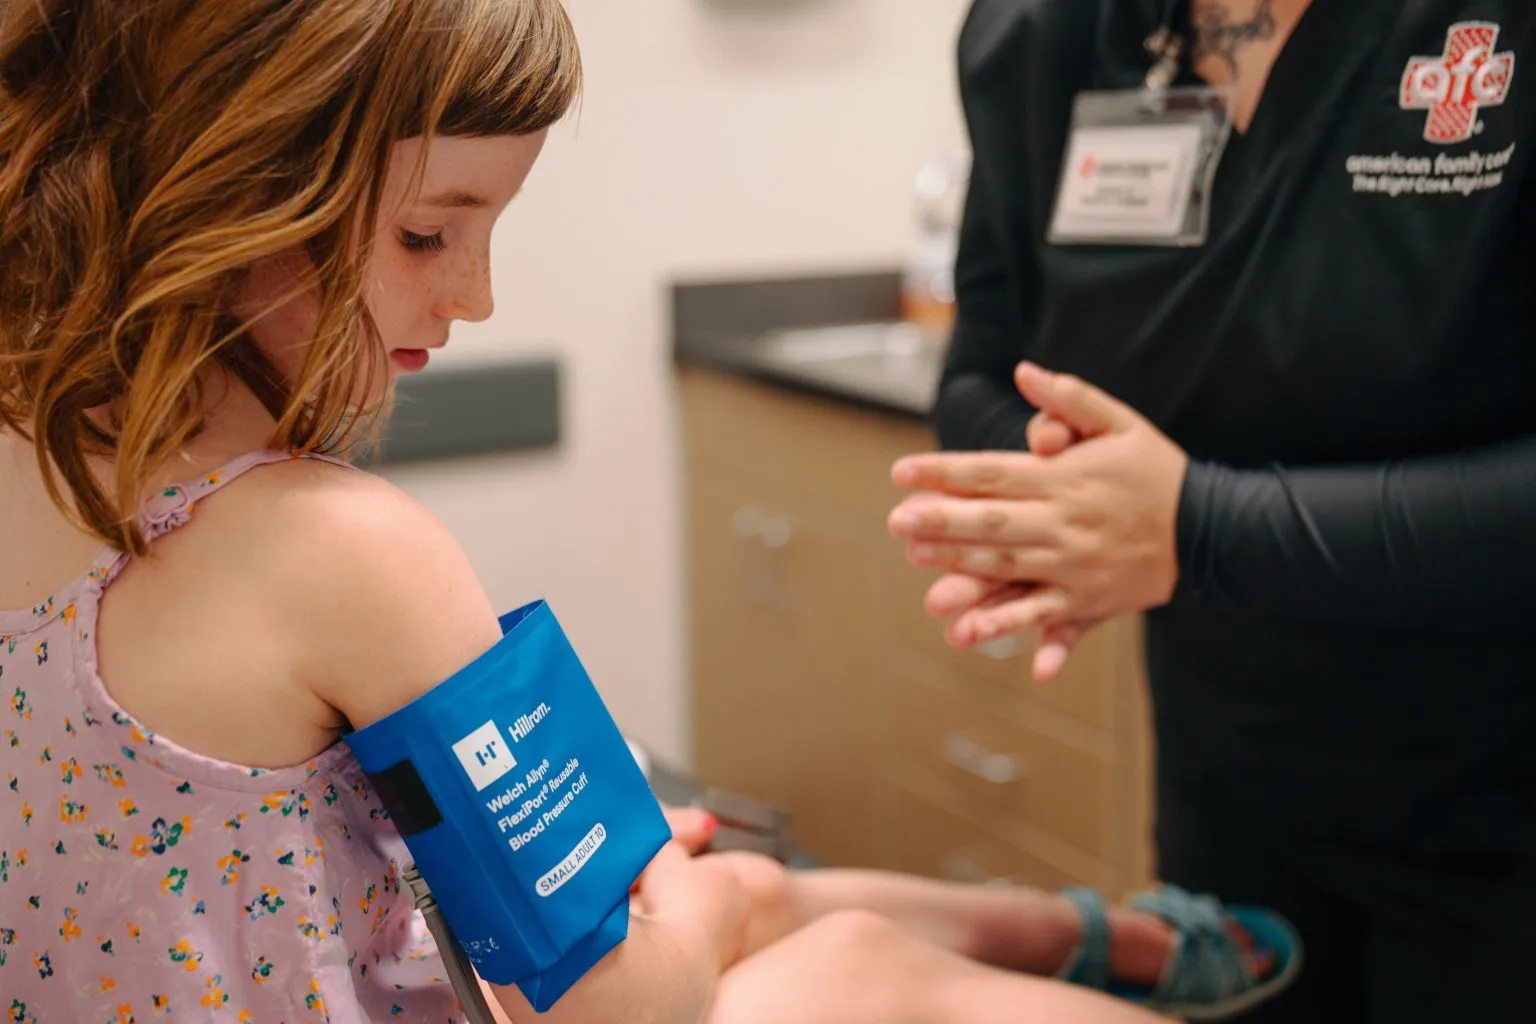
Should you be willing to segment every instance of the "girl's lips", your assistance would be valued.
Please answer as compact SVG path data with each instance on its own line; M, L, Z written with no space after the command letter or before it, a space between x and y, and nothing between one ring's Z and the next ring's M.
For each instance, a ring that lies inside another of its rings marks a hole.
M395 365L405 372L410 373L416 373L426 368L430 358L430 352L425 349L399 349L391 351L390 356Z

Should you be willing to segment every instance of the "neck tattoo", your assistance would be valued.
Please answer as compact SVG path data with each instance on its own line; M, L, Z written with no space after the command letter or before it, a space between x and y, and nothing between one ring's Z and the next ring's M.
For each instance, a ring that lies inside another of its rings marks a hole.
M1255 43L1273 38L1277 29L1272 0L1256 0L1251 16L1235 18L1226 3L1192 0L1192 17L1194 32L1192 59L1196 63L1212 58L1222 60L1233 75L1238 71L1237 58L1242 51Z

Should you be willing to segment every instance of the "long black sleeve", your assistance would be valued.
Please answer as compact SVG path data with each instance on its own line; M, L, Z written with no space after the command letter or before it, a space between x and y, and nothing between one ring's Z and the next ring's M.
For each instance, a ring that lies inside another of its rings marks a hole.
M940 444L947 449L978 450L1025 449L1026 429L1033 410L1012 384L1013 369L1023 356L1023 327L1019 313L1020 283L1006 265L994 236L994 221L983 169L974 168L967 194L955 268L957 318L933 415L934 425Z
M943 448L1013 450L1026 448L1026 427L1034 411L1013 386L1013 368L1027 356L1050 362L1036 346L1042 307L1041 265L1031 245L1020 245L1020 228L1037 220L1032 197L1037 188L1049 192L1056 179L1070 119L1070 104L1060 100L1091 84L1100 16L1097 0L975 0L958 40L959 89L974 158L960 233L955 272L957 318L933 414L935 430ZM1037 224L1025 229L1030 236L1042 231ZM1052 140L1043 147L1035 139Z
M1308 620L1349 624L1411 626L1431 623L1473 629L1527 622L1536 609L1536 436L1454 455L1363 466L1239 471L1207 463L1191 463L1177 520L1181 578L1174 604L1211 604Z

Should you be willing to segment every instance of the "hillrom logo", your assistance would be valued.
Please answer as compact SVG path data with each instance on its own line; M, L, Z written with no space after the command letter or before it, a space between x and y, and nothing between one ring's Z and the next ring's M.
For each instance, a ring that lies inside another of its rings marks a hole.
M452 749L477 791L481 791L499 779L516 766L517 762L502 738L496 723L492 719L453 745Z
M1444 54L1437 56L1418 56L1410 58L1401 81L1400 104L1403 110L1428 110L1424 137L1428 142L1445 145L1468 141L1479 128L1478 112L1482 108L1502 105L1508 96L1515 69L1514 52L1495 53L1495 45L1501 29L1495 22L1459 22L1449 28Z

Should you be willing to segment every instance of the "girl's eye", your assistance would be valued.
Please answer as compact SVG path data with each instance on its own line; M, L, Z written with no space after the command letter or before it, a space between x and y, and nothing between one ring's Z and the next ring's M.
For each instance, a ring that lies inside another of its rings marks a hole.
M405 248L413 252L430 252L435 253L442 252L446 247L441 232L430 235L418 234L402 228L401 233L401 241Z

